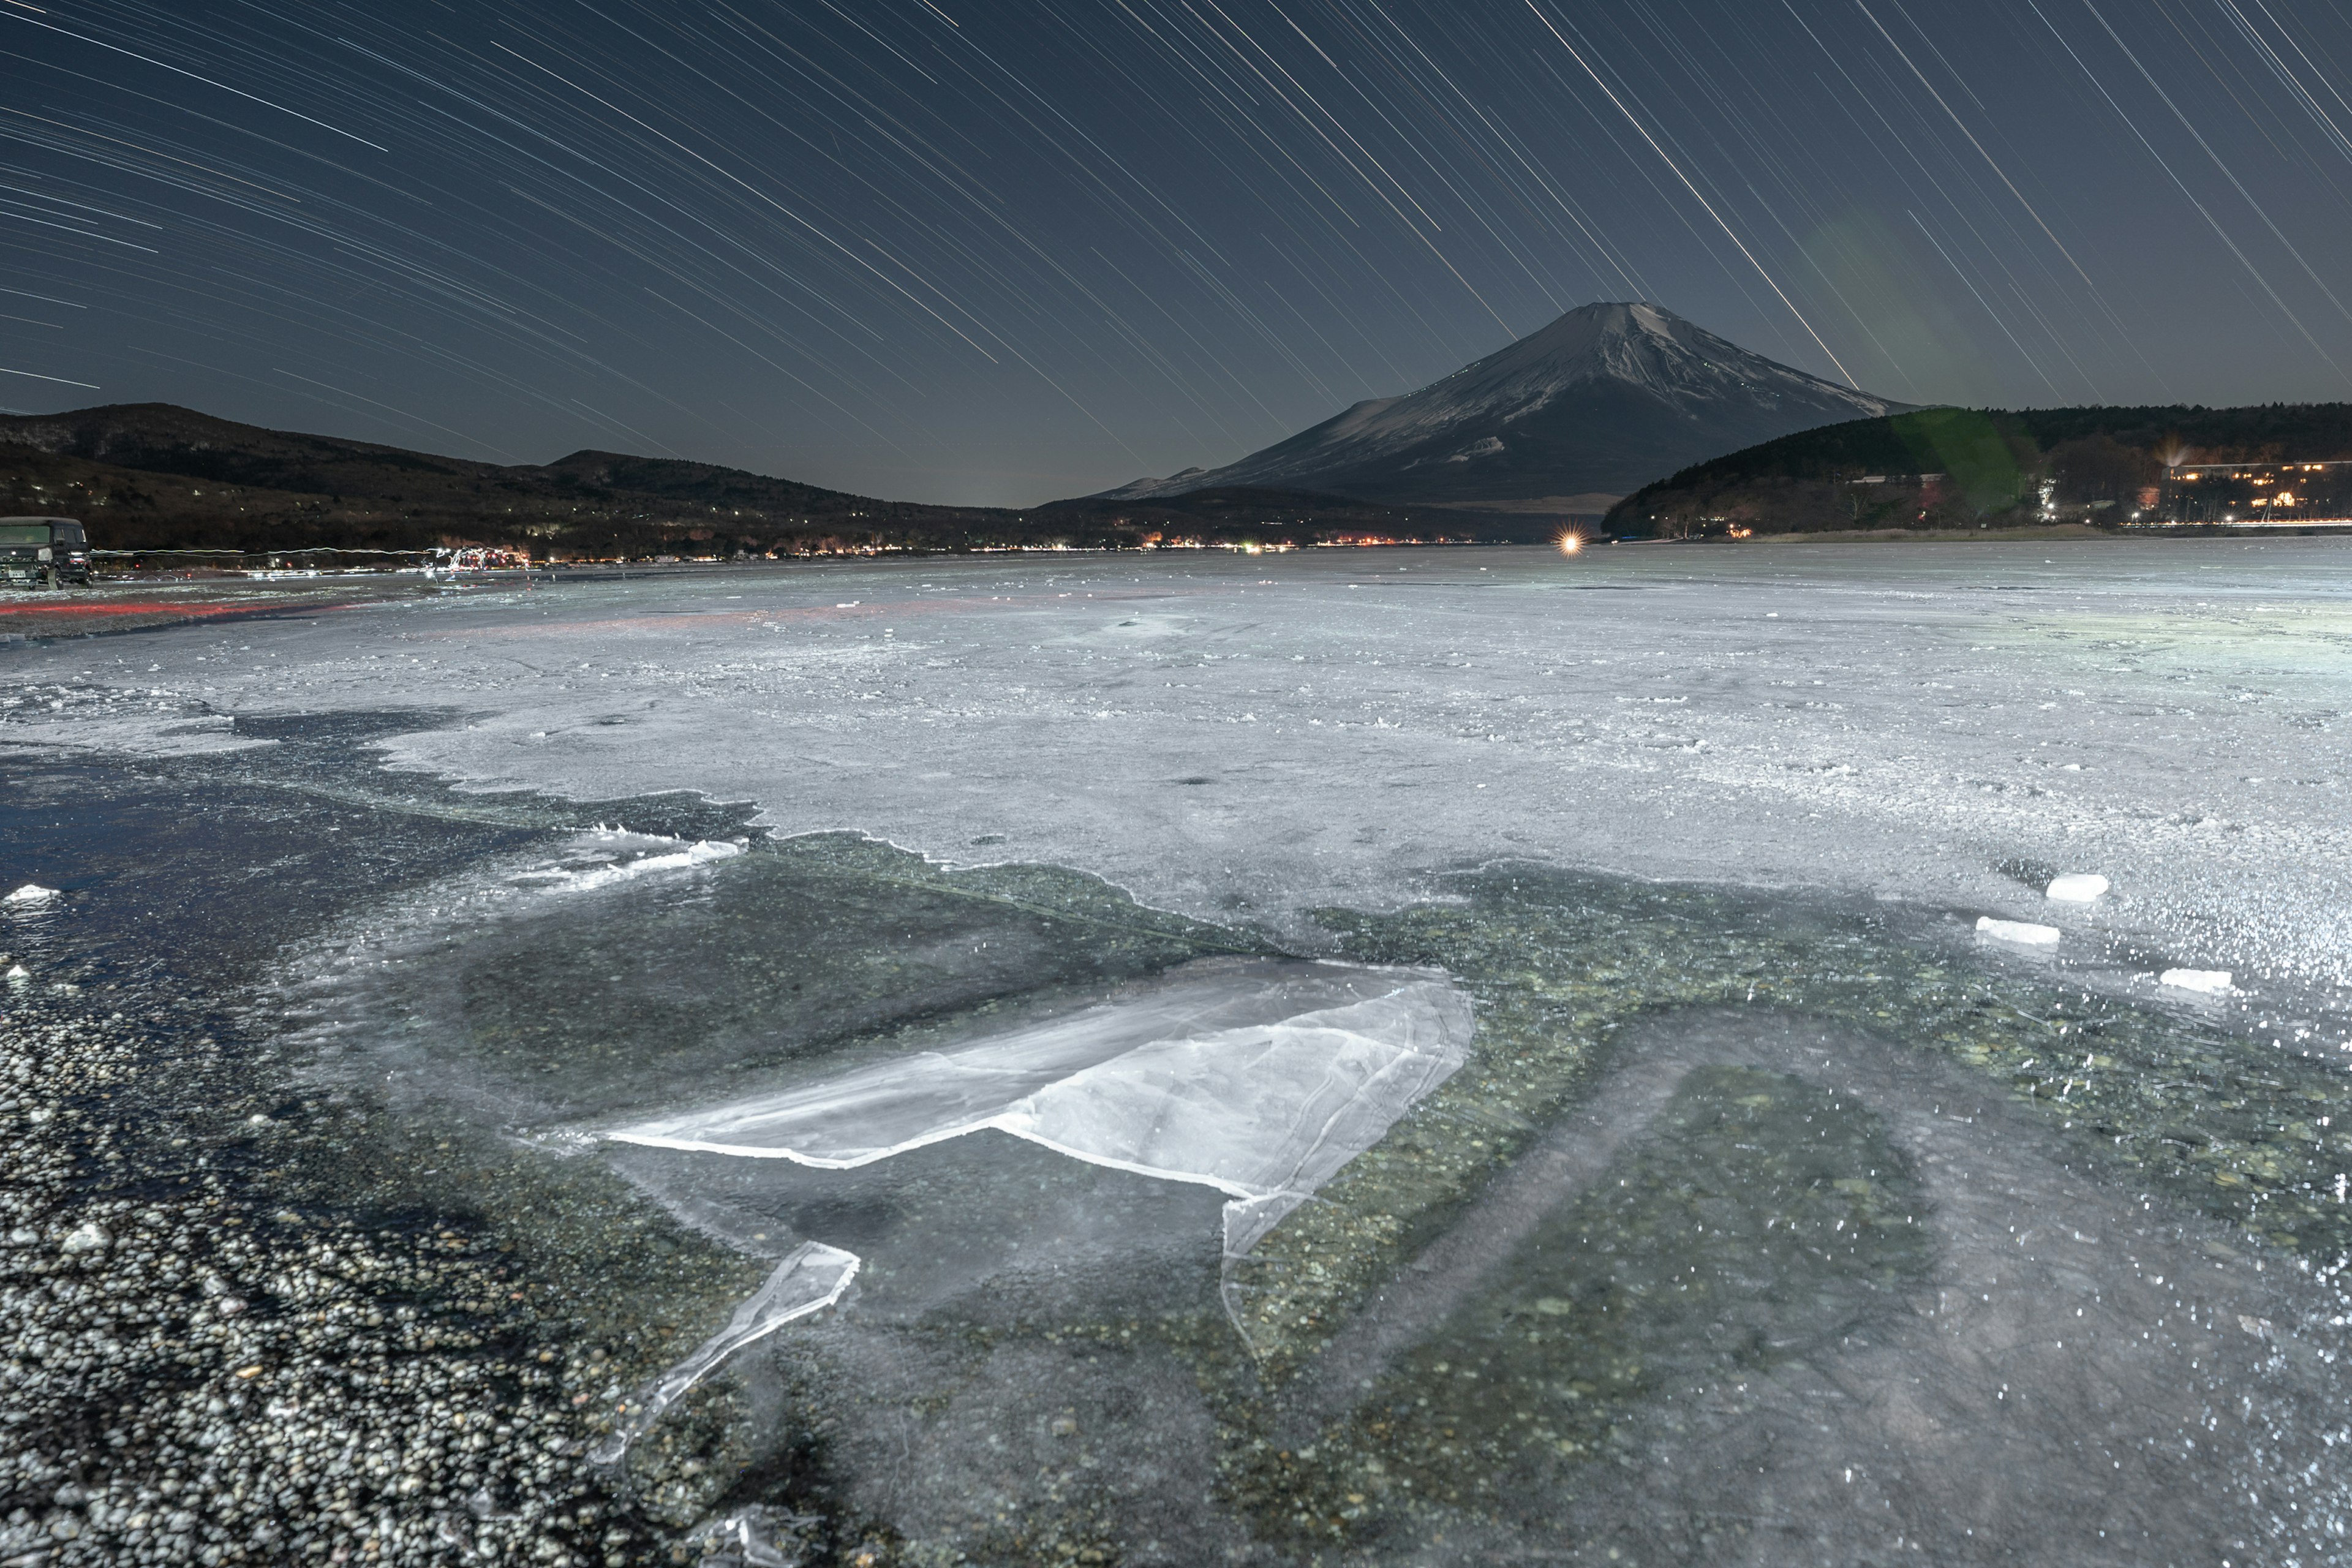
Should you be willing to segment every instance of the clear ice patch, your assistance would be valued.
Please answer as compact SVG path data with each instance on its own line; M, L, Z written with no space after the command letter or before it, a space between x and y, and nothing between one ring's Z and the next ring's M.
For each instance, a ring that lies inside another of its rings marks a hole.
M1474 1025L1469 999L1436 971L1263 962L1210 963L1142 995L942 1051L928 1051L682 1113L597 1129L605 1140L845 1170L991 1128L1092 1163L1214 1188L1227 1194L1223 1240L1228 1256L1240 1256L1463 1063Z
M1189 965L1147 992L945 1050L924 1051L677 1115L596 1130L608 1142L654 1150L785 1162L820 1171L853 1171L989 1130L1110 1170L1213 1188L1223 1194L1223 1256L1237 1258L1462 1065L1475 1027L1470 1000L1439 971L1229 959ZM813 1240L796 1249L725 1328L637 1396L593 1457L613 1463L686 1391L738 1348L839 1300L863 1261L856 1253ZM706 1204L690 1172L637 1170L637 1180L678 1207Z
M773 1269L761 1289L738 1307L728 1323L646 1389L631 1398L619 1423L591 1450L590 1458L598 1464L614 1463L678 1398L740 1348L838 1301L856 1278L861 1261L854 1253L812 1241L800 1246Z

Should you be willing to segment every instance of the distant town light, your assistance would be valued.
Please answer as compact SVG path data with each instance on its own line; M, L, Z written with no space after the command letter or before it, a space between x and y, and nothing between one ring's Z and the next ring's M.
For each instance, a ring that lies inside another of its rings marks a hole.
M2352 526L2352 458L2262 463L2181 464L2170 469L2160 485L2141 490L2137 505L2142 517L2168 526L2224 523L2272 529L2342 529Z

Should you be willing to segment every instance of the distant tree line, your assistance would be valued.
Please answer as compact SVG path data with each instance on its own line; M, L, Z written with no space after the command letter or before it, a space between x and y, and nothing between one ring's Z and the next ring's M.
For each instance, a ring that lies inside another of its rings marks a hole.
M891 502L705 463L584 450L545 465L500 465L236 424L170 405L128 405L51 416L0 416L0 510L81 518L99 548L121 551L230 550L258 554L318 548L407 550L479 545L528 549L536 558L629 559L1038 547L1102 548L1160 542L1306 544L1349 536L1511 538L1540 531L1541 524L1276 490L1223 489L1141 502L1084 498L1026 510Z
M1933 408L1808 430L1691 467L1628 496L1607 515L1609 531L1628 537L1708 537L1889 530L1978 530L2063 521L2120 526L2151 502L2168 465L2186 463L2317 461L2352 458L2352 404L2276 404L2219 409L2192 405L2003 410Z

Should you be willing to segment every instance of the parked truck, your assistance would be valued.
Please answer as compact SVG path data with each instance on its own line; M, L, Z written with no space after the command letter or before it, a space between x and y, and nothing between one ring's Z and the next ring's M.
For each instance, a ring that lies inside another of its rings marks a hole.
M82 524L76 520L33 517L0 517L0 580L9 584L58 588L69 584L89 586L92 582L90 552Z

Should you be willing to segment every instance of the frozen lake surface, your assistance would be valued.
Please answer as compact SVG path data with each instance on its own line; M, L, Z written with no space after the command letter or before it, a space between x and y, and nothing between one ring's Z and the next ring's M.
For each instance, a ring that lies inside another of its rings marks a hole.
M286 800L286 832L433 824L398 876L307 858L301 919L221 967L289 1090L345 1109L307 1168L350 1203L445 1205L534 1247L614 1369L577 1404L657 1518L793 1562L878 1542L877 1562L1959 1561L2325 1562L2347 1555L2345 1333L2352 951L2345 694L2352 691L2352 552L2328 540L2207 542L1040 557L741 568L485 593L14 650L0 763L195 802L238 791ZM10 870L64 892L0 919L140 931L161 866L187 865L185 927L273 897L268 868L215 865L134 813L114 844Z
M1285 557L1034 557L739 571L496 594L18 653L17 672L64 695L47 737L67 743L188 751L211 733L194 718L157 725L100 692L247 714L456 706L467 722L390 740L387 760L484 787L607 800L678 788L753 804L775 832L866 832L942 860L1018 859L1087 868L1160 908L1279 923L1321 904L1389 908L1422 894L1427 871L1517 855L1641 876L1887 893L2098 932L2135 932L2184 964L2300 984L2352 984L2352 849L2342 756L2352 675L2352 553L2334 540L1722 550L1627 546L1569 559L1536 551L1338 551ZM2090 908L2052 904L2001 865L2106 875L2115 890Z

